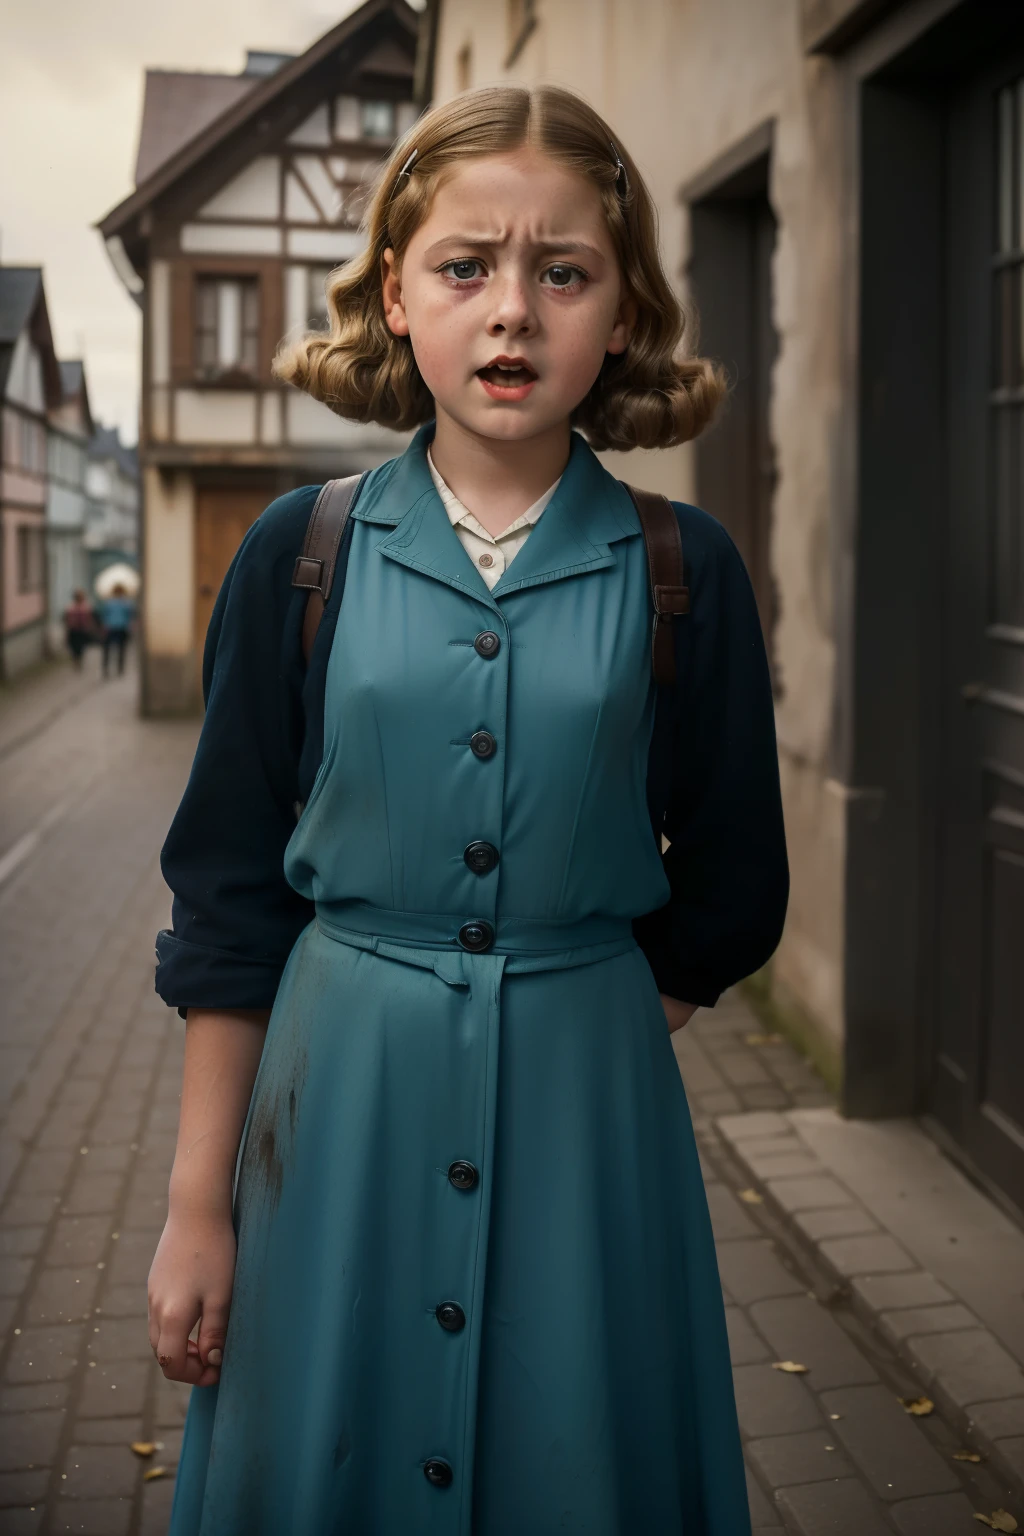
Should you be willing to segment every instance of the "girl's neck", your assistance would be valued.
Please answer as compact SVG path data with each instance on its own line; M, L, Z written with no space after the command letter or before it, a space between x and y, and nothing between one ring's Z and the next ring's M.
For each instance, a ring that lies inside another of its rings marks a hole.
M430 451L435 467L452 492L495 538L541 497L562 474L569 459L571 432L568 420L524 441L502 441L470 432L438 406L435 436Z

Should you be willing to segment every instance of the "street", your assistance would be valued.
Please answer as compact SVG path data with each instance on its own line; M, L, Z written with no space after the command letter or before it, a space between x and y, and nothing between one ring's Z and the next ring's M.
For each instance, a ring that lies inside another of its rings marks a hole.
M0 1458L0 1534L75 1532L80 1536L161 1536L166 1527L188 1390L164 1382L150 1354L145 1323L147 1270L163 1218L176 1123L183 1025L153 994L153 936L169 912L156 855L187 773L196 736L195 722L142 722L136 714L134 675L102 685L92 653L81 676L57 666L0 696L0 990L2 994L0 1220L3 1253ZM675 1038L703 1157L727 1304L755 1533L792 1531L808 1536L969 1536L976 1512L1016 1507L1005 1479L988 1463L955 1460L963 1435L941 1410L916 1418L899 1405L925 1394L911 1367L850 1308L845 1294L801 1252L716 1125L717 1117L825 1109L830 1099L809 1064L762 1028L739 996L731 995ZM131 1442L156 1443L150 1455L133 1453Z

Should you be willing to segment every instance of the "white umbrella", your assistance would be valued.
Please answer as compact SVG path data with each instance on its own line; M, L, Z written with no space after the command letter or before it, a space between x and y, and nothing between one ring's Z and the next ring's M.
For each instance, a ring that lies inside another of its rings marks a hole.
M131 566L124 562L118 562L104 568L94 582L94 591L97 597L104 599L112 596L116 586L123 586L130 597L137 596L141 584L138 572Z

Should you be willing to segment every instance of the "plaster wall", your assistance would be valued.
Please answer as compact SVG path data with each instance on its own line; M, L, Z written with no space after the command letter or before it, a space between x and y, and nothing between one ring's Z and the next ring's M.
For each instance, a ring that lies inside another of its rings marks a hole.
M536 0L537 25L509 69L505 0L441 0L434 100L456 95L467 68L471 87L504 81L560 83L581 92L600 110L637 160L658 207L665 271L685 295L689 228L679 191L761 124L772 121L774 133L769 195L779 227L772 276L772 305L779 346L773 377L771 420L777 466L772 555L780 606L775 646L783 687L777 720L793 883L789 920L772 973L835 1044L842 1036L844 792L830 777L829 755L834 681L831 509L836 493L836 443L844 400L841 385L840 189L842 180L839 83L832 63L803 54L797 0ZM662 454L607 455L613 472L681 499L693 499L693 451L685 448Z
M19 630L25 626L43 620L46 606L45 579L45 556L41 566L42 585L23 591L19 584L18 533L21 528L33 529L41 540L45 534L45 526L42 514L14 507L5 507L2 512L3 548L2 573L2 608L4 633Z
M181 471L169 473L150 466L143 473L143 592L142 615L144 670L143 687L145 712L153 714L188 713L194 706L195 678L194 648L195 554L195 519L194 488L191 475Z

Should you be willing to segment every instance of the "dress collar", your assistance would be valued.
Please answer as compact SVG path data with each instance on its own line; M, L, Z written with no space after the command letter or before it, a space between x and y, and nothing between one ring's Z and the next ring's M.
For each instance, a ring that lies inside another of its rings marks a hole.
M370 475L352 511L352 519L392 529L376 546L381 554L462 590L492 606L505 594L612 565L611 543L641 534L638 516L626 489L602 465L581 435L573 432L568 464L539 523L491 593L454 531L430 473L427 450L435 429L432 421L420 429L404 453Z

